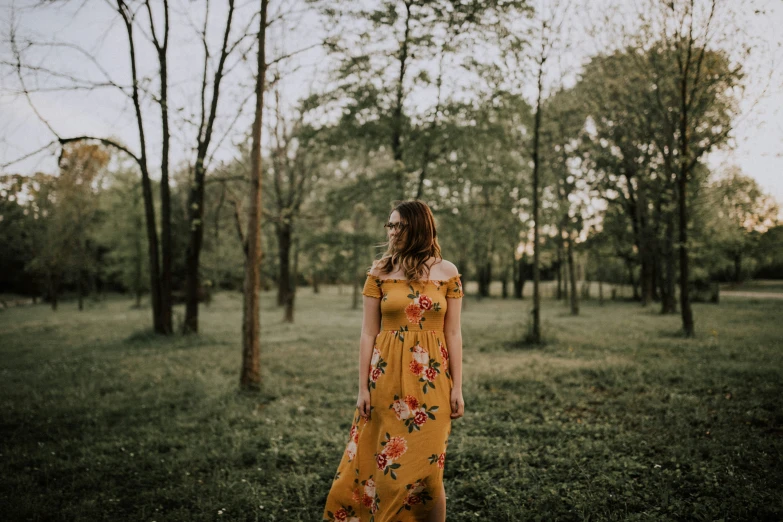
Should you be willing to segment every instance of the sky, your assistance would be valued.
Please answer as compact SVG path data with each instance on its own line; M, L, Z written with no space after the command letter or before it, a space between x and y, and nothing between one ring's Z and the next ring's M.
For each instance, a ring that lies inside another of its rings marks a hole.
M109 3L96 0L71 1L44 8L32 8L34 1L0 0L0 62L14 63L9 37L13 29L27 63L102 82L107 74L115 83L126 84L130 81L125 30ZM747 70L760 73L748 79L739 119L735 123L731 149L712 153L707 160L713 170L736 164L783 206L783 62L782 36L773 29L783 26L783 3L779 0L754 0L740 4L763 9L763 16L753 16L748 29L753 40L759 44L757 52L748 59ZM50 129L37 117L30 103L61 136L88 134L114 137L137 149L138 137L130 101L115 88L33 92L29 101L20 92L20 84L14 69L5 65L0 70L0 166L41 148L55 138ZM203 4L186 0L174 0L170 63L172 111L172 165L188 162L196 155L192 147L198 116L198 89L203 57L197 33L203 22ZM239 48L247 52L248 60L235 59L221 95L223 117L217 121L215 164L237 155L236 146L250 129L252 104L252 70L255 56L250 37ZM317 17L299 11L299 0L275 2L269 17L275 19L282 9L289 13L283 22L277 21L270 32L269 56L273 58L315 45L325 30ZM327 63L320 48L308 50L281 64L283 92L289 105L316 88L317 79L323 78ZM577 22L574 26L575 44L561 53L549 79L552 84L574 78L589 53L598 44L584 34ZM54 171L55 157L52 151L45 151L0 171L29 174L38 170ZM207 35L214 54L217 49L226 12L222 2L211 2ZM157 65L155 54L144 34L137 34L140 76L155 75ZM252 22L257 2L240 2L234 26L234 36L258 26ZM160 157L160 136L153 109L146 125L151 158ZM618 0L597 0L576 5L579 18L588 18ZM29 47L27 42L50 42L55 40L77 45L94 56L101 69L86 60L79 50L69 47ZM39 81L28 75L27 89L47 88L69 80ZM551 4L542 0L532 0L537 7ZM626 0L624 7L633 8L637 0ZM245 108L234 121L240 106Z

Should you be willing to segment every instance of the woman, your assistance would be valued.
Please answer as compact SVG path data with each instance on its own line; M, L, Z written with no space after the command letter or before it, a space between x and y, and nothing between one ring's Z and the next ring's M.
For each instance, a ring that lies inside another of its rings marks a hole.
M404 201L395 206L386 225L388 232L388 250L368 271L363 291L364 307L359 362L359 394L349 439L327 498L322 520L352 522L445 521L446 506L443 473L451 421L464 415L462 388L462 344L460 320L462 289L459 272L454 264L441 258L434 219L430 207L419 201Z

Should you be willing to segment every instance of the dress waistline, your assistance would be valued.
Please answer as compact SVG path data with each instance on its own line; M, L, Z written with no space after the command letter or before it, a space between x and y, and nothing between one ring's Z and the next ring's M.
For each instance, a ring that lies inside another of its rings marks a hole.
M412 329L406 330L401 332L406 335L411 334L417 334L430 333L434 334L441 333L445 332L441 329ZM400 329L381 329L378 335L382 333L387 333L400 332Z

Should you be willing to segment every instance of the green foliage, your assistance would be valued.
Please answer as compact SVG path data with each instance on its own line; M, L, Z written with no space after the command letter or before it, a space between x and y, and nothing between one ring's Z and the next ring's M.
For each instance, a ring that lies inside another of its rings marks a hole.
M30 264L30 260L42 246L45 240L46 222L52 211L52 202L49 195L54 181L52 177L42 173L38 173L31 176L7 175L0 178L0 243L4 246L0 251L0 287L6 292L11 291L19 293L36 293L43 282L35 277L35 266Z
M101 213L103 218L96 235L100 245L108 251L102 261L101 271L104 279L112 288L125 289L137 295L148 292L149 288L149 257L147 253L147 243L140 173L135 168L125 166L112 175L108 186L100 198Z
M731 168L711 182L694 202L694 224L695 240L698 247L695 252L697 261L696 265L702 267L705 277L739 282L755 273L759 265L757 259L758 244L763 233L777 223L778 208L773 199L764 193L754 179L744 175L736 168Z
M779 225L770 229L759 237L754 254L757 260L759 268L756 277L772 279L783 279L783 225Z

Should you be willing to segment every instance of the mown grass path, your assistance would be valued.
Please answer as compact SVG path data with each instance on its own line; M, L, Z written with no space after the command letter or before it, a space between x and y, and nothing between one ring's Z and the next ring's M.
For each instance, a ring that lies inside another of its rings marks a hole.
M236 520L317 521L347 438L355 404L361 311L349 310L350 296L327 287L320 295L300 291L295 325L282 324L271 294L264 294L262 316L264 394L254 397L238 393L241 305L239 294L223 293L202 313L201 336L163 339L148 335L149 310L132 310L128 300L113 297L80 313L68 302L55 314L45 306L11 308L0 313L0 399L2 406L0 449L0 497L4 520ZM518 348L514 340L522 337L529 301L467 299L463 320L466 416L455 422L445 463L449 521L604 520L783 520L783 355L783 301L728 300L718 305L694 305L698 338L685 340L677 335L679 316L664 317L629 302L583 303L580 317L571 317L560 303L544 301L544 332L550 343L542 348Z

